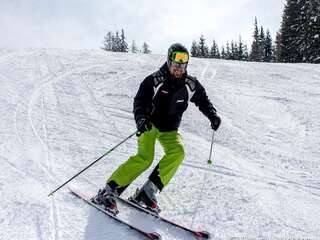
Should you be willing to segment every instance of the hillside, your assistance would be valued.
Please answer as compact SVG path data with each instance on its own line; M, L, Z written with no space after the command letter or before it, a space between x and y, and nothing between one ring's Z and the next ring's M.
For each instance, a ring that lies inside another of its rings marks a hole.
M212 133L209 122L192 103L184 116L180 131L184 139L186 156L183 164L170 184L158 197L164 215L185 225L197 229L205 229L213 234L216 239L227 239L233 237L250 237L254 239L295 238L320 239L320 122L320 66L308 64L275 64L199 59L192 58L189 65L189 73L197 77L205 87L210 98L222 119L221 128L216 132L213 153L213 167L206 164L209 154ZM67 188L63 188L51 198L47 196L50 191L135 131L132 110L133 99L140 83L145 76L157 70L166 58L161 55L149 55L108 53L97 50L37 50L33 49L19 50L0 49L0 193L0 239L41 239L45 240L80 239L140 239L140 237L91 208L68 193ZM136 151L136 138L134 137L75 180L70 185L92 194L105 184L106 179L116 167ZM193 239L183 232L162 224L155 224L154 220L124 209L119 215L131 222L160 233L164 239ZM133 183L123 195L130 196L146 179L149 170ZM157 145L155 165L163 153L161 147Z

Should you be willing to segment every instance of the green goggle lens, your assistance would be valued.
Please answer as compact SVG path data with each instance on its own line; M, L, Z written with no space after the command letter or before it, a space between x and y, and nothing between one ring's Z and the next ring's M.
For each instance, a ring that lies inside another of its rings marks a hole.
M181 64L188 63L189 57L188 53L176 51L171 54L170 59L173 63L177 63Z

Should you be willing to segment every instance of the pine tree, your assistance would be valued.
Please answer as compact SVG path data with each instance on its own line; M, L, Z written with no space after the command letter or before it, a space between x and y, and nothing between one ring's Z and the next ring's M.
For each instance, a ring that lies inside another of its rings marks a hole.
M308 43L307 56L307 60L312 63L320 63L320 1L318 0L310 0L309 3L308 13L310 25L310 37Z
M283 15L280 31L276 39L276 57L278 61L289 62L307 62L320 63L320 13L320 0L287 0Z
M271 62L273 59L273 50L271 34L270 33L268 29L266 32L266 35L264 43L264 54L263 61L266 62Z
M229 60L231 59L231 51L230 46L228 41L227 40L226 47L225 56L226 58L224 59Z
M131 46L130 50L131 48L131 53L138 53L139 51L139 50L136 45L135 41L133 39Z
M101 48L104 49L106 51L112 51L113 45L113 40L112 42L113 37L113 33L110 31L105 35L104 39L104 43L103 41L104 46Z
M149 50L149 45L145 42L144 41L142 48L142 53L146 54L150 54L151 52L150 48Z
M298 42L300 52L303 57L303 61L306 62L316 63L320 63L320 0L300 0L303 4L302 3L301 15L302 15L301 19L302 25L301 23L300 30L301 34Z
M113 36L112 41L112 51L115 52L120 52L121 50L121 40L119 36L119 32L117 31L115 36Z
M210 52L209 57L212 58L218 59L220 58L220 54L218 46L215 40L216 39L213 39L212 46L210 50Z
M221 58L223 59L227 59L225 48L226 47L222 46L221 51Z
M281 41L281 37L280 32L278 32L276 33L275 48L275 61L278 62L282 62L282 57L281 48L282 50Z
M209 51L207 46L205 42L205 39L203 35L201 35L199 43L199 57L205 58L209 57Z
M120 48L120 52L128 52L128 45L125 39L125 36L123 28L121 32Z
M220 51L218 46L217 44L216 51L216 57L217 59L221 59L221 56Z
M244 44L243 47L243 60L245 61L249 61L249 54L247 44Z
M280 45L277 47L280 47L279 52L279 60L283 62L302 62L303 59L301 46L302 46L301 40L302 20L301 10L303 6L303 1L299 0L287 0L283 13L281 26L280 33Z
M231 40L230 47L230 54L229 59L231 60L235 60L235 49L233 40Z
M253 36L253 40L251 48L250 60L253 61L259 61L261 60L260 56L259 43L259 31L257 22L257 18L255 16L254 31Z
M198 57L200 56L199 47L199 46L196 41L194 41L192 42L191 51L191 56L194 57Z
M238 51L238 60L242 60L241 61L245 60L244 57L244 47L241 36L239 36L238 48L237 53Z
M273 43L272 46L272 57L271 61L274 62L276 62L277 61L276 56L276 47Z
M263 61L264 60L265 52L265 35L263 26L261 26L260 29L258 45L259 51L259 61Z
M235 60L240 60L239 51L239 47L237 42L233 40L231 42L231 54L230 59Z

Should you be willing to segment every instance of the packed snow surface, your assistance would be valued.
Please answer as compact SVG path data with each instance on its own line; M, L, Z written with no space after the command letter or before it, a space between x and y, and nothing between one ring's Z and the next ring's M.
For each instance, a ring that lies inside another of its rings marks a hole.
M163 215L193 229L207 230L213 235L213 239L228 239L244 237L252 239L290 239L297 238L320 239L320 66L308 64L271 64L190 58L189 74L196 76L206 89L207 93L222 119L222 125L215 135L212 155L213 165L207 165L212 135L209 121L191 102L184 116L180 129L186 149L186 158L168 187L158 196ZM18 50L0 49L0 193L0 239L46 240L107 239L141 239L140 235L117 223L70 194L65 186L52 197L48 197L48 193L135 131L135 125L132 112L133 99L141 81L149 74L157 70L167 57L160 55L126 54L105 52L101 50L38 50L34 49ZM117 167L136 151L136 137L133 137L69 184L75 188L88 194L93 194L105 184L106 179ZM193 239L193 237L180 230L156 221L151 217L120 205L120 217L149 231L157 231L166 239ZM123 195L127 198L145 181L152 167L133 183ZM157 145L154 166L162 156L163 150Z

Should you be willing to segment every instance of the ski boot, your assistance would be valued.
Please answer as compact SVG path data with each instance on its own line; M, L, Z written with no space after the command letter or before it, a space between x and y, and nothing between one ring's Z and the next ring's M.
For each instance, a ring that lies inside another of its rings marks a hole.
M106 211L110 212L115 215L116 215L120 212L119 211L117 207L116 199L118 196L118 195L117 191L112 190L110 186L108 185L106 185L106 187L102 189L99 189L98 194L90 200L93 202L93 203L102 205L104 206Z
M156 195L159 191L159 190L156 185L149 180L143 185L142 189L137 189L135 194L131 197L128 199L133 203L139 205L139 206L148 210L158 215L161 211L157 203Z

